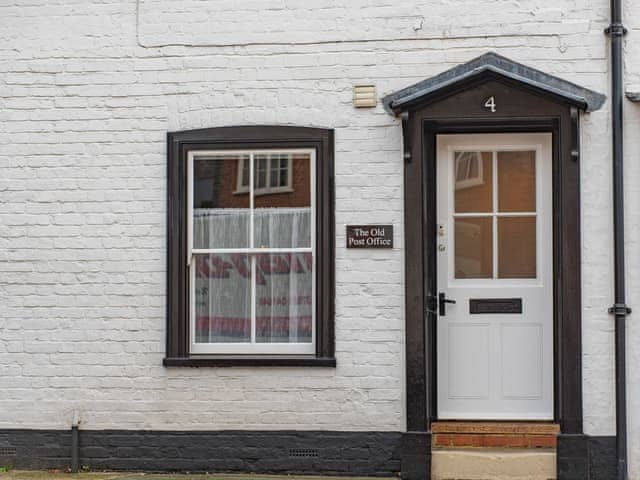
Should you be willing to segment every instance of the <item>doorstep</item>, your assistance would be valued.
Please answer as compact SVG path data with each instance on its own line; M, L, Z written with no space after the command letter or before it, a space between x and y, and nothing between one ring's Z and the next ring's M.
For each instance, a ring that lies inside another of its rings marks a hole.
M433 423L431 429L433 435L432 440L432 449L445 448L513 448L535 449L540 448L555 449L557 445L557 436L560 432L559 425L551 422L495 422L473 421L443 421Z
M472 449L468 448L460 449L443 449L432 450L431 469L431 480L553 480L557 479L556 468L556 453L554 449L526 449L518 448L498 449L494 448Z

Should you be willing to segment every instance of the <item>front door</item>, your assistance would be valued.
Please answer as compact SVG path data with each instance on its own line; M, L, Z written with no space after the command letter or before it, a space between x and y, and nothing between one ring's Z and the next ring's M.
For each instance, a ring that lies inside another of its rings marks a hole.
M437 139L437 224L438 317L437 324L437 409L439 419L524 419L553 420L553 288L552 211L552 165L551 134L494 134L440 135Z

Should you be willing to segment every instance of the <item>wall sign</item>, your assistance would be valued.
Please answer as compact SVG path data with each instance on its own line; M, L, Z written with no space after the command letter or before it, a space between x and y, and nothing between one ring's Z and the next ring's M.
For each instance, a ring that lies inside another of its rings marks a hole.
M346 230L346 244L347 248L393 248L393 225L347 225Z

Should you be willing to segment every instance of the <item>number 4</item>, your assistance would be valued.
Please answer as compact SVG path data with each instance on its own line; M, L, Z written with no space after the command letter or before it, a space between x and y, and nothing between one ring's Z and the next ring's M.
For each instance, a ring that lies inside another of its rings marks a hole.
M492 96L488 98L483 106L490 109L492 113L495 113L496 111L496 105L495 100L493 96Z

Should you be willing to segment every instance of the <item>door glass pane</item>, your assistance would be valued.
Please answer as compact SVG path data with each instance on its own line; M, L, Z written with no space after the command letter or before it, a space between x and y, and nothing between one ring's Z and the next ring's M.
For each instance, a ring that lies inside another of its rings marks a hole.
M206 254L208 255L194 255L195 281L195 343L221 343L238 342L247 343L251 341L251 265L249 256L244 254Z
M310 343L312 339L312 292L313 258L311 253L281 253L257 255L256 278L256 342L267 343Z
M243 180L243 163L248 166L248 155L228 155L222 155L194 157L193 168L193 241L194 248L245 248L249 246L249 193L246 188L242 190Z
M455 197L454 201L456 213L491 212L493 209L492 166L492 152L464 151L462 152L455 152L454 156L455 166Z
M492 278L493 274L493 236L492 217L466 217L455 219L455 278L463 279L466 278Z
M256 192L254 199L254 216L255 246L266 248L298 248L311 246L311 167L309 154L297 154L292 157L292 187L286 191L264 192Z
M498 188L498 209L502 212L535 212L536 206L535 151L515 151L511 152L497 152Z
M536 217L503 217L498 219L498 268L499 278L536 278Z

